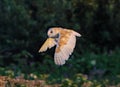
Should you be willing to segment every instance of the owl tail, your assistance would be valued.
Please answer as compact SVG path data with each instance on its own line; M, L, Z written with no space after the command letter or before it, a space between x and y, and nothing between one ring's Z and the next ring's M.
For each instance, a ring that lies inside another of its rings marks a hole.
M83 36L75 31L73 31L73 34L76 36L80 37Z

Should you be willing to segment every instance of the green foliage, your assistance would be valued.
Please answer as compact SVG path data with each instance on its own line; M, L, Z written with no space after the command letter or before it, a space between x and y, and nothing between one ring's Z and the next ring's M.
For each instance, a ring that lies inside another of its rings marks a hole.
M78 73L83 73L88 75L91 79L95 79L99 80L107 78L111 82L116 79L113 83L114 85L118 82L120 78L115 79L119 77L120 71L120 63L119 65L120 57L120 17L120 10L119 3L120 5L120 0L34 0L36 1L30 0L1 0L0 3L0 67L1 65L0 71L0 75L6 75L12 77L20 76L22 75L27 79L35 79L37 78L46 80L49 84L56 83L60 83L64 87L68 86L71 87L76 87L80 85L90 84L96 87L101 87L105 86L104 80L100 82L95 80L95 81L88 80L83 77ZM64 66L56 66L53 61L54 48L49 51L49 50L45 53L38 54L39 47L41 46L47 37L46 33L48 28L52 26L59 26L72 29L82 34L82 38L77 38L77 44L75 50L73 54Z
M120 80L119 73L120 72L119 70L120 66L118 62L120 61L120 53L119 49L116 49L116 51L109 53L98 54L90 53L86 53L77 58L77 57L75 56L79 54L73 54L74 56L63 66L56 66L50 58L47 58L50 56L46 56L46 60L45 58L42 65L42 63L33 63L30 65L26 65L22 59L19 61L18 65L13 65L5 67L7 68L0 67L0 75L3 75L8 76L13 78L22 77L24 78L33 80L34 79L41 79L46 81L48 85L49 84L54 84L59 83L63 87L69 86L70 87L77 87L87 85L89 87L106 87L106 85L113 85L118 84ZM24 55L28 55L26 57L30 54L23 51L21 55L17 54L18 56L14 58L20 57ZM84 74L79 73L79 72L86 73L86 75ZM95 69L93 68L96 67Z

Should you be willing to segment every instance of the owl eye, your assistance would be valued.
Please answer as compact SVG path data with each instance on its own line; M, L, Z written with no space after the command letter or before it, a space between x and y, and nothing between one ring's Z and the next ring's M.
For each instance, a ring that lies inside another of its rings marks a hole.
M52 29L50 32L51 33L53 33Z

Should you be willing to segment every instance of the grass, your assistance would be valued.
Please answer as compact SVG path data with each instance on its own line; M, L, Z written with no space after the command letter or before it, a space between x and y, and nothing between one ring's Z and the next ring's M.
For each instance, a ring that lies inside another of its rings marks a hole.
M120 57L120 53L119 49L117 49L115 50L110 52L98 53L96 54L91 52L87 52L84 54L78 55L80 54L73 54L67 63L63 66L56 66L53 61L50 57L46 55L43 62L42 63L38 62L34 62L29 65L25 65L23 61L19 64L12 64L9 66L4 67L0 67L0 75L2 76L6 76L14 79L18 77L29 80L37 80L39 79L45 81L45 84L48 85L53 85L58 84L62 87L101 87L107 87L112 86L119 87L120 85L120 63L119 65Z

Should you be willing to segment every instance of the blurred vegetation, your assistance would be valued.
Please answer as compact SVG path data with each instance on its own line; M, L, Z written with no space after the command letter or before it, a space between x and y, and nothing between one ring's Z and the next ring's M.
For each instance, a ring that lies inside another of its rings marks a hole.
M41 79L45 80L49 84L62 84L62 87L76 87L82 85L91 85L82 87L90 87L92 84L92 87L104 87L107 85L114 85L120 83L120 63L119 65L120 59L120 0L0 0L0 75L7 76L14 78L22 75L26 79ZM82 34L82 38L77 38L77 44L75 50L73 54L64 66L56 66L53 60L54 48L49 50L44 53L38 53L39 48L44 42L47 37L46 33L49 27L53 27L58 26L67 28L72 29ZM86 75L87 77L82 76Z

